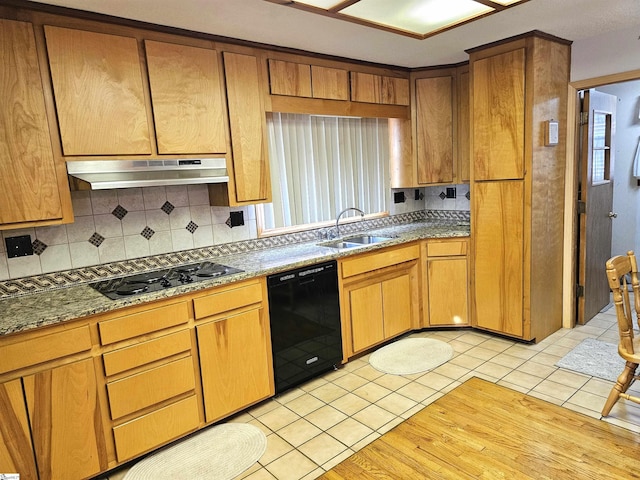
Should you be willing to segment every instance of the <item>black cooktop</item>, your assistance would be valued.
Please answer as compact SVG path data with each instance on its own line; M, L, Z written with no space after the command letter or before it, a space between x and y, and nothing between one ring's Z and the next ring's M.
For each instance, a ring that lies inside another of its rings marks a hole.
M241 272L243 270L211 262L206 261L171 268L91 283L90 286L99 292L112 299L120 299L173 287L197 282Z

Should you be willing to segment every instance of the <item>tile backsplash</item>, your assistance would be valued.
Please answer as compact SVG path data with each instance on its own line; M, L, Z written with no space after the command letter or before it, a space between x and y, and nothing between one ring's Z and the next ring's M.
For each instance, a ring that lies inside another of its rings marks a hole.
M206 185L190 185L72 192L72 200L75 220L72 224L2 231L0 246L0 281L127 260L253 239L257 238L255 207L211 207ZM405 202L390 205L390 215L397 215L430 209L435 210L469 210L468 185L456 185L456 198L441 198L442 191L446 192L446 187L430 187L418 190L421 198L415 200L415 189L394 190L405 192ZM29 234L34 251L33 255L9 258L6 251L5 238ZM245 225L230 227L230 212L242 212Z

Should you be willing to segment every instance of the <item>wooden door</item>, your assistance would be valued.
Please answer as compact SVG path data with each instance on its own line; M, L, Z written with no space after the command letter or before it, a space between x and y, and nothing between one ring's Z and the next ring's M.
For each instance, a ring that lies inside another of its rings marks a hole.
M453 117L453 78L449 76L416 79L415 83L416 97L416 109L417 175L419 184L444 183L451 183L453 179Z
M472 65L473 91L473 108L472 112L474 181L487 180L514 179L524 178L525 89L525 49L523 48L474 61Z
M395 278L383 281L382 286L384 338L387 339L394 337L411 329L413 321L412 314L412 298L411 277L409 271L403 275Z
M254 309L225 319L197 326L197 334L206 418L207 422L216 420L270 396L274 393L271 347L268 323L263 309Z
M19 473L22 480L37 480L37 475L34 455L32 447L31 438L21 380L17 379L0 384L0 471L7 473Z
M227 52L223 54L232 145L235 195L237 203L270 201L271 197L270 178L267 149L266 134L266 118L261 95L262 88L259 76L259 68L258 59L253 56Z
M64 155L94 155L151 154L150 136L137 40L133 38L50 26L44 26L56 106Z
M585 211L579 215L580 234L579 240L578 285L583 286L583 294L578 299L578 309L577 322L584 325L610 302L610 292L605 271L605 263L612 254L611 249L613 213L613 167L615 148L615 117L617 97L593 90L584 91L582 111L588 115L588 122L582 122L581 135L579 200Z
M61 480L92 477L108 468L104 433L102 425L93 360L91 358L41 372L24 378L24 387L32 433L40 480Z
M474 250L473 255L474 273L473 278L474 326L485 328L498 332L518 336L523 336L523 311L524 239L523 228L524 206L524 188L523 181L475 182L472 205L473 239Z
M44 97L33 28L29 23L0 19L0 133L0 206L0 224L8 224L62 218L62 208L45 107Z
M468 325L468 286L467 263L467 257L445 257L431 259L427 261L429 326L452 325Z
M226 111L223 101L221 79L217 54L214 50L147 40L145 45L158 150L158 154L187 154L226 153L227 147L225 127Z
M380 282L369 285L353 289L348 292L353 352L356 353L384 340L382 288Z

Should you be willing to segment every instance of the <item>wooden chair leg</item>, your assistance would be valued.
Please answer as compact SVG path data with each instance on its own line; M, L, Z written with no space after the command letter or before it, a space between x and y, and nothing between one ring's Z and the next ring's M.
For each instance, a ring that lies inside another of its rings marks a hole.
M618 377L616 383L613 387L608 397L601 413L603 416L607 416L610 412L612 408L620 397L620 395L626 392L630 385L634 377L638 364L630 362L626 362L624 370Z

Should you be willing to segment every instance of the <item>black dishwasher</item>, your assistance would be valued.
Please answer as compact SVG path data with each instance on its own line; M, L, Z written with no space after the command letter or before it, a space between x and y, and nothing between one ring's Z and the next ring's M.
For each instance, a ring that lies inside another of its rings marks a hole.
M324 263L267 276L272 347L274 364L276 394L311 378L340 364L342 360L342 344L337 269L336 261Z

